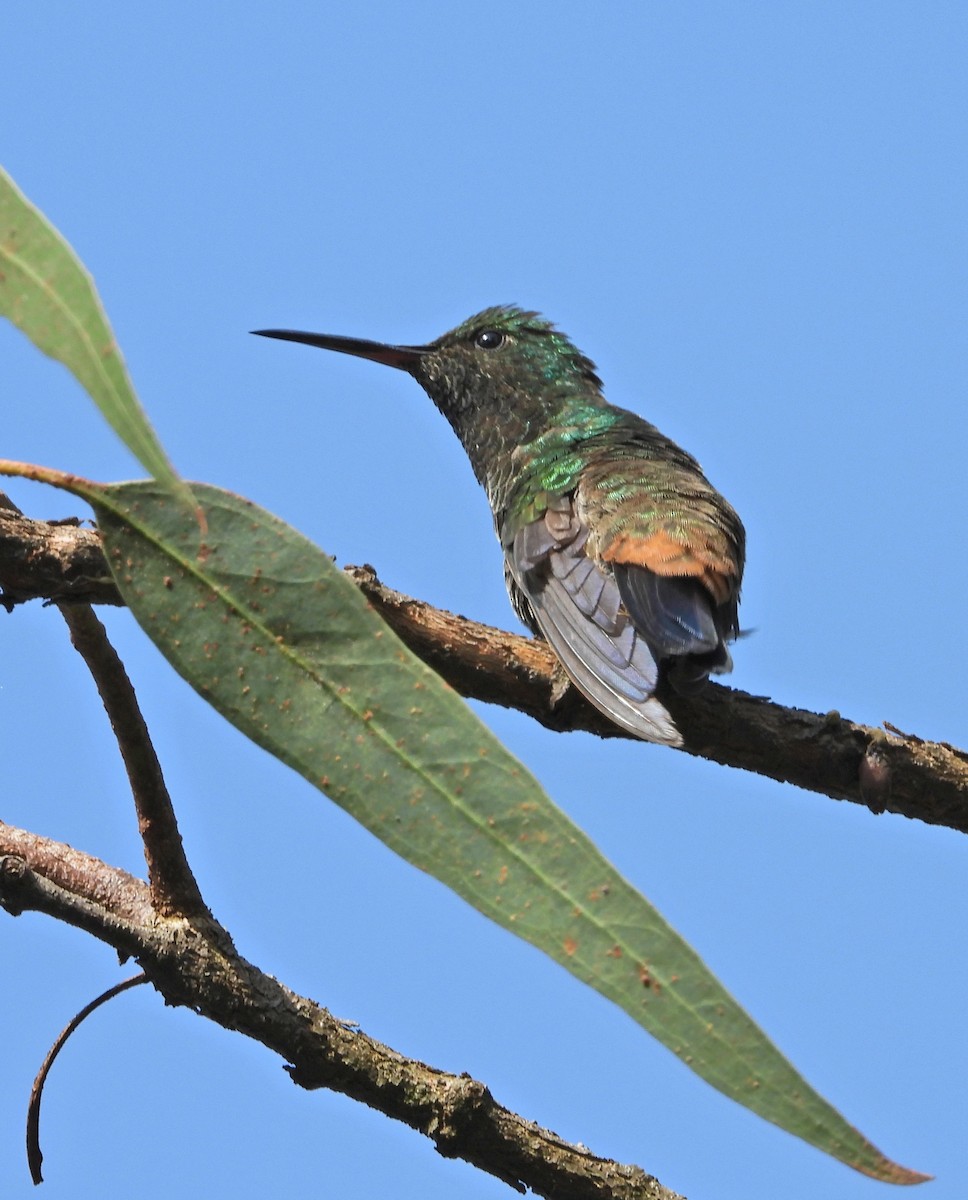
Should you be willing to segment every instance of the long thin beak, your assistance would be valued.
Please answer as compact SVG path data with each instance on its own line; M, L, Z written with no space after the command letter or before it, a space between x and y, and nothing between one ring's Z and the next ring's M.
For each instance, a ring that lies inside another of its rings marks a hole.
M269 329L252 331L255 335L297 342L360 357L413 373L428 347L416 346L395 346L362 339L290 330Z

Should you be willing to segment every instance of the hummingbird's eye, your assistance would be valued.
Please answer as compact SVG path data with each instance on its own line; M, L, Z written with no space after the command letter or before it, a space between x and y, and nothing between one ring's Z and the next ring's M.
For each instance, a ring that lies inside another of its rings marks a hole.
M503 345L506 339L505 333L501 331L492 329L484 329L476 335L475 344L479 347L486 350L493 350L498 348Z

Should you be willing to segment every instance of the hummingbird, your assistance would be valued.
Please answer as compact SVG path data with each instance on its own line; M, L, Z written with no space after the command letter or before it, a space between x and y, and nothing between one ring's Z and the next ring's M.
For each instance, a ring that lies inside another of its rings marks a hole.
M594 706L625 731L651 742L681 746L683 738L656 692L661 679L685 695L701 689L710 674L732 669L727 644L738 636L738 603L745 556L745 532L737 513L707 480L695 458L637 414L607 403L595 365L561 332L537 313L506 305L486 309L424 346L395 345L348 337L281 329L257 330L256 334L350 354L406 371L418 381L456 433L489 500L504 559L506 581L512 605L525 624L551 646L570 680Z

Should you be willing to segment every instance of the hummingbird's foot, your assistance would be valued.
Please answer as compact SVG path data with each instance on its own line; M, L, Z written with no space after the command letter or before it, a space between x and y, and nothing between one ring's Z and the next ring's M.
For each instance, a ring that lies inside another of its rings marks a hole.
M553 711L557 710L566 700L571 692L575 691L574 686L560 662L556 662L554 667L549 698L549 708Z

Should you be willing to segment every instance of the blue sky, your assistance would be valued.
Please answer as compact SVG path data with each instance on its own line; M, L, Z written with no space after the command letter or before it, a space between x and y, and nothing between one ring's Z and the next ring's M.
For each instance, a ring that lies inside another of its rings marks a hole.
M295 524L343 562L371 562L391 586L484 621L515 629L486 504L450 431L411 379L369 364L248 337L249 328L285 326L421 343L489 304L515 302L545 311L598 363L611 401L637 410L693 452L746 520L750 549L733 683L751 692L965 746L965 448L967 10L956 3L492 5L5 5L2 164L71 241L94 274L143 402L183 474L240 491ZM393 856L325 799L221 722L164 664L125 611L107 619L139 690L203 890L246 957L403 1052L486 1081L500 1101L601 1153L641 1164L690 1200L887 1194L716 1095L607 1002ZM933 1200L960 1200L967 1193L964 838L652 747L550 735L514 713L479 710L563 807L694 946L805 1075L888 1155L938 1176ZM49 1082L43 1122L48 1198L324 1192L339 1197L507 1197L503 1184L436 1156L429 1143L340 1096L297 1092L273 1056L139 990L98 1013L70 1044ZM35 606L0 620L0 738L4 817L140 872L140 844L108 729L57 613ZM107 948L38 916L0 922L4 1070L0 1086L0 1190L12 1200L33 1193L22 1160L22 1115L31 1078L61 1024L120 974ZM0 326L3 454L113 480L141 473L68 375ZM35 517L78 512L70 498L21 483L10 492Z

